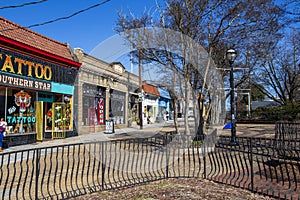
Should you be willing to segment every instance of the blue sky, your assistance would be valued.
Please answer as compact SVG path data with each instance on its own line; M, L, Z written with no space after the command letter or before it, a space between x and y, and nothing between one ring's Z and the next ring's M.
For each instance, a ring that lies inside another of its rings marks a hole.
M100 43L112 36L116 34L113 30L117 20L117 12L121 10L127 12L129 8L134 14L139 15L146 9L155 9L155 0L112 0L102 5L79 14L69 19L64 20L41 26L29 28L30 29L55 40L70 44L72 48L81 47L87 54ZM48 0L41 3L26 6L18 8L5 9L1 9L1 16L15 23L25 27L35 24L41 23L61 17L68 16L78 11L102 2L104 0ZM13 1L9 0L0 0L0 7L7 6L24 4L24 3L37 1L39 0L17 0Z

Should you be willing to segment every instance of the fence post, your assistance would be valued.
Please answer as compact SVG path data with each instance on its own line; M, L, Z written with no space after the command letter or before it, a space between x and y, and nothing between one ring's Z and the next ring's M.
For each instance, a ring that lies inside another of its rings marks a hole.
M205 180L207 178L206 175L206 142L203 142L203 157L204 161L203 159L204 166L203 177Z
M102 166L101 164L102 167L101 172L101 176L102 180L101 181L103 191L105 188L104 189L105 180L104 182L105 176L104 178L105 174L105 169L104 154L104 144L107 144L104 142L99 143L101 144L101 152L102 150L101 155L101 162Z
M251 136L250 139L250 143L248 149L249 152L250 150L249 154L250 152L250 168L251 184L251 192L254 192L254 174L253 163L254 165L253 160L253 142Z
M166 179L170 178L169 177L169 143L168 145L169 142L168 137L168 133L166 133Z
M36 176L35 185L35 199L39 199L38 196L38 187L39 183L38 185L39 173L39 169L40 153L40 149L36 149L36 161L35 165L36 163L35 169L36 167L36 174L35 178Z

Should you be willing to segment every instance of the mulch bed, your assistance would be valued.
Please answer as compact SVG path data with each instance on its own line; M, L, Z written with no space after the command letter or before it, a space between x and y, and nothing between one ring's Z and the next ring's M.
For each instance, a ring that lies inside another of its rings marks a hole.
M205 200L222 200L230 199L239 200L273 200L273 198L252 193L250 191L237 188L223 184L219 184L208 180L204 180L200 178L181 178L177 179L170 179L158 181L153 182L146 185L141 185L122 189L114 190L110 190L89 194L79 197L73 198L80 200L92 200L101 199L118 200L122 199L127 200L131 199L138 200L194 200L198 199Z

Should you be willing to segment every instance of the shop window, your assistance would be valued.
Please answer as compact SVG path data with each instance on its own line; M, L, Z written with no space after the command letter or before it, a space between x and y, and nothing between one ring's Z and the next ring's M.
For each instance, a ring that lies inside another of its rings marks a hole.
M55 102L51 102L51 103L46 102L44 107L45 109L45 130L46 132L57 131L64 131L71 130L73 129L72 118L72 105L73 101L71 96L55 95ZM63 102L62 98L64 98Z
M105 123L105 94L105 88L94 85L88 84L83 84L83 98L82 121L82 125L94 126L95 125L104 125Z
M129 98L128 107L129 110L128 115L128 121L130 125L137 124L138 120L139 122L138 104L138 96L136 95L131 94Z
M115 90L111 90L110 93L110 112L109 114L110 118L114 120L115 124L125 124L125 107L126 103L125 99L126 95L124 92L117 91Z
M7 133L9 134L16 133L14 134L21 133L26 133L35 132L35 124L36 122L34 105L35 97L35 92L20 90L8 89L7 102L7 113L6 117L7 127Z

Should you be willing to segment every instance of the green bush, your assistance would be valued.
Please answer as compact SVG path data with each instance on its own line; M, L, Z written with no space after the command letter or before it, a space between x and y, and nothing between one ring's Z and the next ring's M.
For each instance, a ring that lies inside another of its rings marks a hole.
M255 119L260 119L273 121L286 120L291 120L300 119L300 103L288 103L281 106L265 108L257 108L257 109L252 111L252 113L251 117Z

